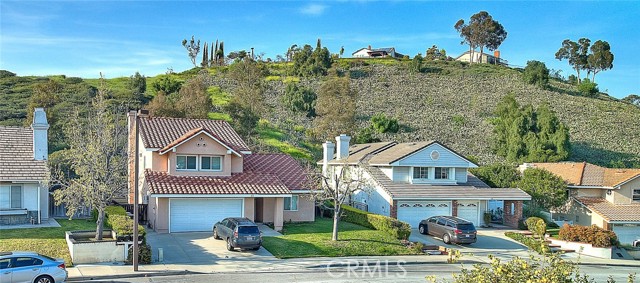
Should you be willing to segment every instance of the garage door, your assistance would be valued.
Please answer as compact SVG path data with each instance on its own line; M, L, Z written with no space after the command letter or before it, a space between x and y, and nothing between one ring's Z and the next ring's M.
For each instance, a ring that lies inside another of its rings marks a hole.
M467 220L471 222L476 226L480 225L479 224L478 222L479 216L478 217L479 211L479 203L477 202L458 202L457 215L460 218Z
M213 224L227 217L243 217L243 199L170 199L170 232L212 231Z
M449 202L425 201L416 201L412 202L398 202L398 208L397 215L399 220L406 222L410 224L413 229L418 228L418 225L422 219L423 220L432 216L443 215L451 215L450 209L451 203Z
M614 224L613 231L617 236L621 244L625 244L630 245L632 244L634 240L640 240L640 224Z

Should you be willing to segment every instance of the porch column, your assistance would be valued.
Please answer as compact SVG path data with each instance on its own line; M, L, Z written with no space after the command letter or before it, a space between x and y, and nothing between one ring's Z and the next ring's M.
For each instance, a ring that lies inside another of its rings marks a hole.
M458 202L457 200L453 200L452 203L452 216L457 217L458 215Z
M276 198L275 199L274 220L274 229L277 231L282 231L283 226L284 198L280 197Z
M244 198L244 217L245 217L255 222L255 198L250 197L248 198Z
M393 200L390 209L390 217L393 218L397 219L397 200Z
M508 226L516 228L518 227L518 222L522 217L523 201L519 200L513 201L515 200L505 200L503 207L503 223Z

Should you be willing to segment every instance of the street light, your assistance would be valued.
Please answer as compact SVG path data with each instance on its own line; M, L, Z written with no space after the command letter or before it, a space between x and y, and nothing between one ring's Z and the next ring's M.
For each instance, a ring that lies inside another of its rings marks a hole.
M139 120L140 114L147 114L149 110L140 110L136 113L135 120L135 159L134 180L134 203L133 212L134 216L133 225L133 241L134 239L133 248L133 270L138 272L138 262L139 246L138 242L139 234L138 228L139 214L138 209L139 195Z

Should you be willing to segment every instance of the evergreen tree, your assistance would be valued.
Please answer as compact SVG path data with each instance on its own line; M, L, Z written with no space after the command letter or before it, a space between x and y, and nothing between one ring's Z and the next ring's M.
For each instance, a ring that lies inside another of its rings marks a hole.
M206 68L208 67L208 61L209 63L208 56L209 52L208 51L208 46L207 42L204 42L204 45L202 58L201 67Z
M321 85L318 95L316 107L316 118L314 121L315 129L317 138L322 140L331 138L343 133L351 134L355 124L356 106L357 92L351 88L349 79L345 77L331 77Z

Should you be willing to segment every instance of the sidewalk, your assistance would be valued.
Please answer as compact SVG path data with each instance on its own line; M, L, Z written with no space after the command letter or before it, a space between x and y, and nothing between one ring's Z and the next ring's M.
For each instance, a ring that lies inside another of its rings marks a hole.
M414 256L381 256L305 258L293 259L263 259L247 258L219 259L213 263L201 264L171 264L157 263L146 265L139 265L139 271L133 272L133 266L111 263L78 265L67 269L69 273L69 282L76 282L92 280L160 276L238 272L249 272L256 273L274 271L295 271L351 265L355 265L356 261L360 265L368 265L385 264L394 265L398 262L408 265L419 264L446 264L447 255L416 255ZM640 261L622 260L606 260L581 255L579 261L583 265L600 265L611 266L640 267ZM486 256L465 255L457 265L461 263L468 267L476 263L488 263ZM564 259L577 262L578 258L574 256L563 256Z

